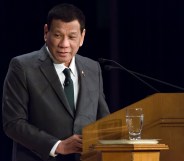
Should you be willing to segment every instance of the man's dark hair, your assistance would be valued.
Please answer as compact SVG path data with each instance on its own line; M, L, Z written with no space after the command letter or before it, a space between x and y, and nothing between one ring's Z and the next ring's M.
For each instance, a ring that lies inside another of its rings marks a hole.
M50 10L48 14L47 21L48 28L50 31L50 27L53 19L54 21L54 19L58 20L58 19L63 21L66 22L70 22L74 20L78 20L79 21L81 33L82 33L85 28L85 17L83 13L80 9L75 6L71 4L63 3L64 4L60 4L54 7Z

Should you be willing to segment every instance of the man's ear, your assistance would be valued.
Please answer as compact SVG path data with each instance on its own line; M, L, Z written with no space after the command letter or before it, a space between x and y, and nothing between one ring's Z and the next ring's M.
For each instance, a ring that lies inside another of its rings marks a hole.
M80 48L83 44L86 32L86 29L84 29L82 33L82 34L80 42Z
M48 25L46 23L44 26L44 40L46 43L47 39L48 27Z

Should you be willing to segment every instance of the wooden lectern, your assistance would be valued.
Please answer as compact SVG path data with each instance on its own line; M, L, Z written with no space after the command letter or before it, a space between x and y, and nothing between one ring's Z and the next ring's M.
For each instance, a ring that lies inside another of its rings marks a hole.
M81 158L82 161L159 161L160 157L160 151L163 150L167 150L168 148L169 147L164 144L133 144L111 145L102 145L98 144L93 147L93 150L89 150L88 152L84 152Z
M160 161L184 161L183 149L184 143L184 138L183 140L184 132L184 93L159 93L150 96L109 115L83 128L83 153L81 157L81 161ZM158 144L130 144L106 145L99 143L99 140L111 140L128 139L128 133L125 121L125 112L126 108L135 108L138 107L143 108L144 116L144 123L142 133L142 139L160 139Z

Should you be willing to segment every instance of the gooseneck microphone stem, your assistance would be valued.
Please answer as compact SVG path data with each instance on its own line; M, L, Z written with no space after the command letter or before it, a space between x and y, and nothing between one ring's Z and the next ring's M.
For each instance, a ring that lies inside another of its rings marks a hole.
M165 85L167 85L180 90L184 91L184 88L180 87L176 85L174 85L170 83L160 80L157 79L143 74L130 70L127 69L128 71L142 77L155 81ZM107 65L105 65L105 69L110 70L116 69L123 70L125 70L120 67L118 67Z
M115 64L121 68L122 69L126 71L130 74L134 76L135 77L144 84L148 86L150 88L157 92L161 92L154 87L139 77L135 74L133 73L129 70L124 67L120 64L115 61L111 60L105 59L100 58L99 61L99 62L103 62L101 63L106 62L111 62Z
M161 92L154 87L139 77L139 76L155 81L168 86L178 89L182 91L184 91L184 88L182 87L180 87L176 85L174 85L170 83L162 81L152 77L150 77L146 75L133 71L130 70L126 68L120 64L113 60L105 59L101 58L100 57L99 62L103 63L106 62L111 62L117 65L117 67L109 65L105 65L105 69L109 70L114 69L118 69L123 70L127 72L135 77L143 83L154 90L154 91L159 92Z

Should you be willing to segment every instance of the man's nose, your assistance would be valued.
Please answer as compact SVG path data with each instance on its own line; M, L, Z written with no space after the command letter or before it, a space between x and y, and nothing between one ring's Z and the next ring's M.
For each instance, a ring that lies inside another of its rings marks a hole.
M59 45L61 47L68 47L69 46L69 42L68 38L64 38L60 40Z

